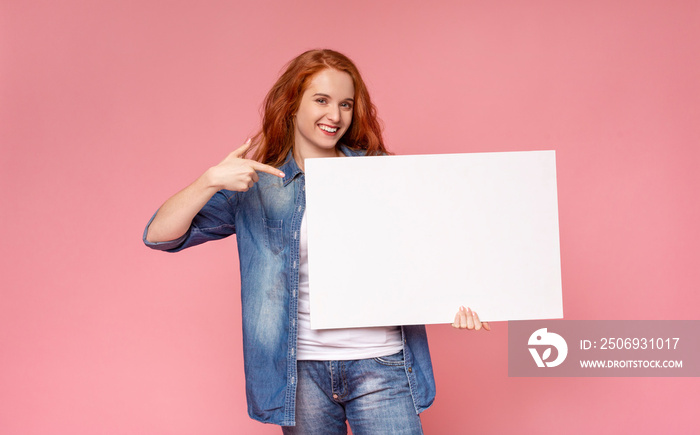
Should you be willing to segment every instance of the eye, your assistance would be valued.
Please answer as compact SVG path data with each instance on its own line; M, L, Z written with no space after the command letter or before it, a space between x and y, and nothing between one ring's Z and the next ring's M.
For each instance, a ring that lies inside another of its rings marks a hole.
M350 102L343 102L342 104L341 102L341 107L348 109L352 109L353 106L352 105Z
M317 102L320 104L326 104L327 102L328 101L324 98L317 98L316 101Z

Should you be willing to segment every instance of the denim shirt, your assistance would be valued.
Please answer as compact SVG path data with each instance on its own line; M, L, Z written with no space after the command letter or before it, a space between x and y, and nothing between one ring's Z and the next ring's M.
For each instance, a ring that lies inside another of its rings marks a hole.
M209 241L236 234L240 263L244 361L248 412L251 417L262 422L290 426L295 424L297 313L300 226L305 207L305 176L290 154L280 169L285 173L284 179L262 172L258 173L259 181L245 193L223 190L216 193L195 217L187 233L173 241L151 243L146 240L147 226L143 236L144 243L154 249L174 252ZM406 371L416 413L420 413L431 405L435 396L435 386L425 327L421 325L401 326ZM362 155L363 151L357 151L341 146L343 153L348 156Z

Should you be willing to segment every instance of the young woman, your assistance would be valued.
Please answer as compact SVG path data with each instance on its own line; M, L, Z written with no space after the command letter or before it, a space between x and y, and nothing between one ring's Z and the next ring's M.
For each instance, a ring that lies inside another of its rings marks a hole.
M166 201L150 221L144 234L144 241L149 247L172 252L236 233L240 263L245 376L249 416L260 421L281 425L286 434L345 434L347 420L355 434L421 434L422 430L418 414L429 407L434 400L435 386L424 325L328 330L310 330L309 322L304 169L305 158L387 154L375 110L357 67L346 56L331 50L311 50L293 59L266 97L261 131L217 165L209 169L190 185ZM490 329L487 323L480 322L477 313L463 307L456 314L453 327L467 329ZM244 158L249 151L253 151L252 159Z

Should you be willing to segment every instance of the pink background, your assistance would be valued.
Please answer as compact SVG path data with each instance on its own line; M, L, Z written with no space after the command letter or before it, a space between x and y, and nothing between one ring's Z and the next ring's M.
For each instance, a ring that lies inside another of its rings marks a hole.
M169 434L280 433L278 428L249 420L245 409L236 249L233 238L172 255L149 251L139 240L144 224L161 202L225 156L258 128L260 102L284 63L307 48L331 47L348 54L360 65L384 122L388 146L398 154L553 149L557 150L565 317L569 319L698 319L700 188L700 3L693 1L391 1L315 2L25 1L1 0L0 5L1 274L0 313L0 432L7 434ZM428 327L439 393L435 405L422 416L426 433L689 433L697 429L700 383L699 378L507 378L507 323L497 323L490 334L460 332L442 324Z

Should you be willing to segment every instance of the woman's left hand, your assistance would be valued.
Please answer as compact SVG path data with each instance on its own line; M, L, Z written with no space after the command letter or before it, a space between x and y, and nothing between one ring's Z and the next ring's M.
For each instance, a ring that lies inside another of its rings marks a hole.
M461 306L455 317L454 321L452 325L455 328L460 329L479 330L483 327L486 331L490 331L490 327L488 322L481 322L479 318L477 313L468 308Z

